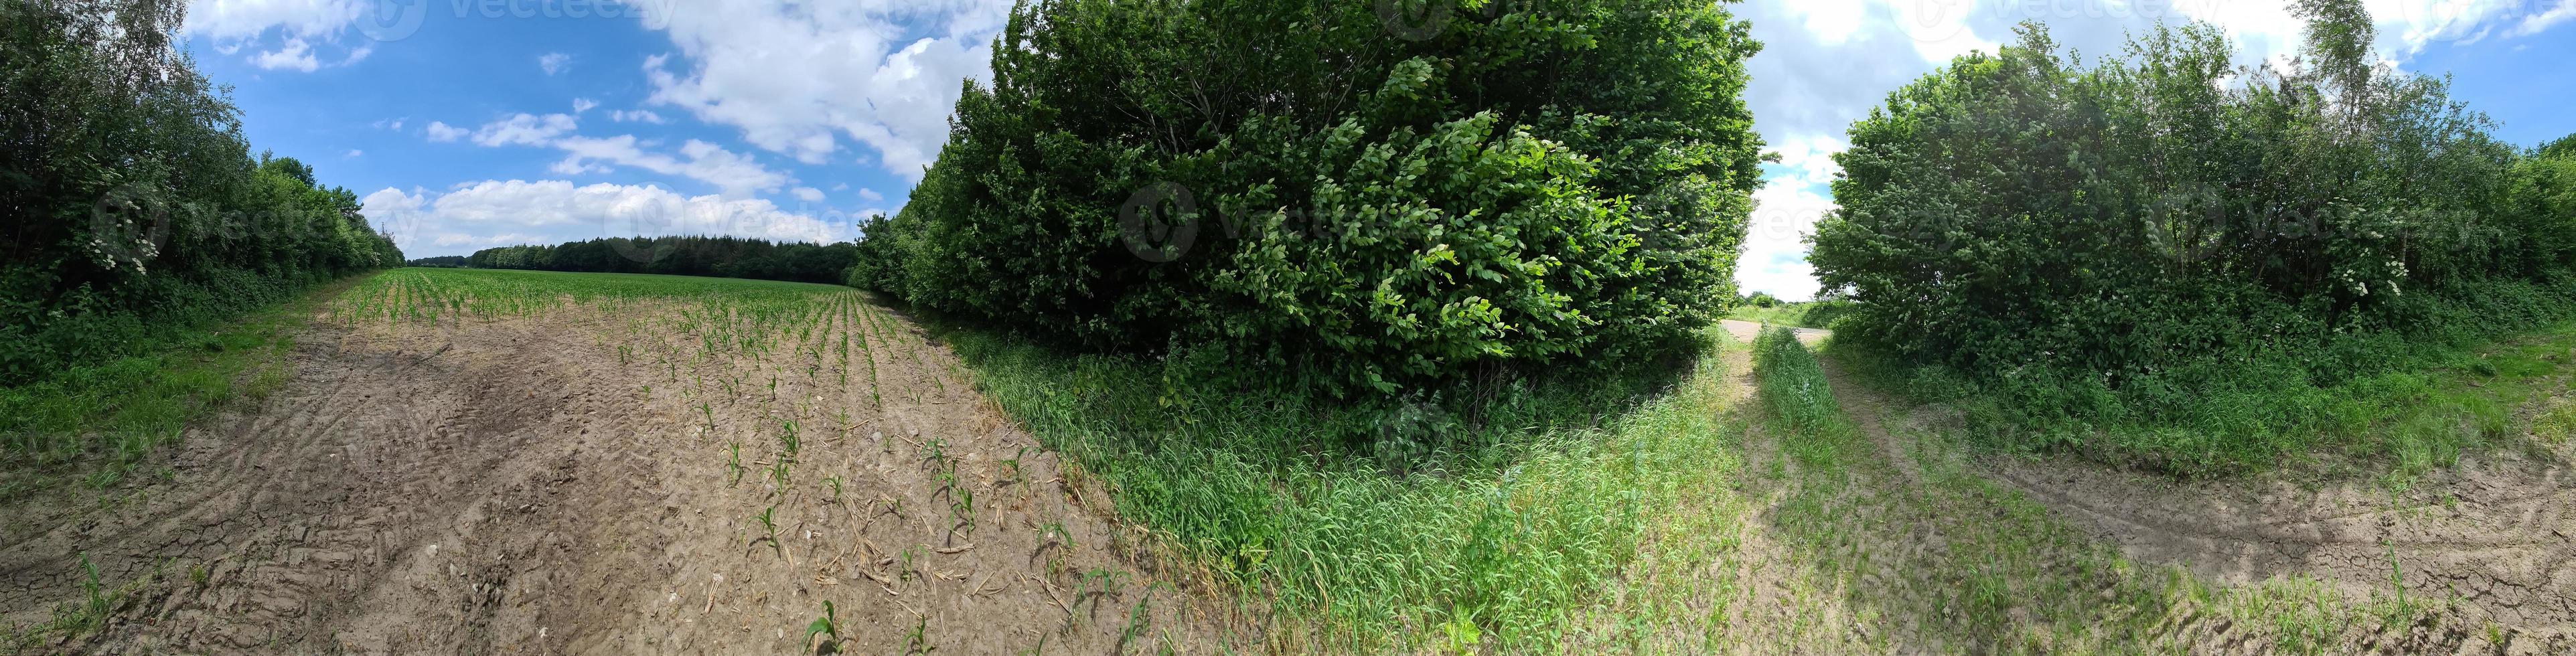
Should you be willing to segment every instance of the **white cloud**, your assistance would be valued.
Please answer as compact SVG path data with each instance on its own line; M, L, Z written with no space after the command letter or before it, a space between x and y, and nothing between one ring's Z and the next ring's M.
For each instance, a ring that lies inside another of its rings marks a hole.
M571 60L571 55L557 52L541 55L538 59L538 63L541 69L548 75L556 75L567 69Z
M446 195L386 188L364 197L362 207L370 222L391 232L401 248L418 256L431 253L460 253L480 248L526 243L554 243L607 236L726 235L782 241L825 243L845 238L844 229L817 217L783 211L767 200L682 195L654 186L599 184L578 186L566 181L486 181L462 184Z
M866 188L862 188L858 190L857 194L863 201L874 202L883 200L884 196L880 193L872 189Z
M800 200L809 203L817 203L822 202L825 198L825 194L821 190L810 187L797 187L791 190L792 194Z
M658 114L649 110L639 110L630 111L624 110L615 110L610 113L610 118L616 122L635 122L655 124L663 124L667 122L665 118Z
M2576 19L2576 0L2561 0L2555 6L2545 11L2525 18L2510 31L2510 36L2519 37L2534 35L2561 23Z
M582 114L598 106L598 103L586 98L575 98L572 103L573 111L574 114Z
M363 156L363 150L353 149L348 151L344 156L348 158L355 158Z
M307 42L302 38L292 38L277 50L261 53L250 58L250 62L260 68L267 70L281 70L290 69L305 72L311 72L319 68L319 62L311 51Z
M541 117L522 113L483 126L474 133L473 140L476 144L488 147L511 145L545 145L575 129L576 121L572 116L563 114L550 114Z
M349 26L361 17L368 6L361 0L191 0L188 4L183 33L212 40L216 53L229 56L248 48L255 53L244 60L263 70L292 70L310 73L326 66L320 54L323 45L342 46L341 53L328 66L350 66L370 56L374 46L361 42L343 46L343 38Z
M988 78L989 44L1011 5L1005 0L948 0L928 2L799 3L786 0L734 0L722 2L673 3L645 23L663 26L680 52L679 58L653 57L645 62L652 103L685 109L704 122L737 127L748 143L816 165L831 159L845 137L875 151L878 165L915 181L947 138L947 122L963 78Z
M453 142L472 133L465 129L451 126L439 121L434 121L425 127L427 139L433 142Z
M1743 293L1762 291L1787 300L1798 301L1811 300L1819 289L1805 256L1809 250L1805 240L1812 236L1815 224L1836 206L1821 187L1800 183L1806 172L1793 172L1788 179L1775 181L1755 193L1756 209L1748 228L1744 250L1738 261L1736 279Z
M755 191L776 191L788 183L787 175L770 170L748 157L702 141L691 140L683 144L679 158L644 150L650 143L640 141L631 134L608 138L570 137L558 140L550 144L567 152L568 157L552 166L553 170L569 175L584 172L605 172L608 164L636 168L665 175L681 175L717 186L728 197L740 197Z
M185 31L227 40L237 40L260 36L272 28L297 36L311 37L334 33L360 17L361 4L354 0L194 0L188 5Z

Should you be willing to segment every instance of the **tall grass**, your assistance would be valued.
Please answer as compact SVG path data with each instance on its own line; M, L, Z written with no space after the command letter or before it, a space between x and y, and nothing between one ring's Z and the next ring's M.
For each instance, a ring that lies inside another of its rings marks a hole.
M1277 391L1311 388L1228 373L1228 363L1181 353L1161 360L1059 354L999 335L962 330L948 336L987 394L1040 438L1113 488L1117 508L1270 615L1281 648L1358 651L1490 648L1522 652L1604 638L1596 616L1615 607L1635 620L1670 611L1618 606L1635 602L1638 582L1622 576L1654 528L1698 516L1690 490L1710 490L1737 468L1732 444L1740 433L1727 408L1724 358L1715 351L1676 368L1640 369L1612 379L1494 382L1464 396L1365 409Z
M1963 412L1976 447L2009 452L2067 452L2184 477L2224 476L2276 469L2284 464L2322 460L2405 479L2454 462L2462 452L2511 436L2516 405L2553 368L2544 357L2564 357L2576 332L2576 293L2560 287L2509 282L2462 283L2450 293L2407 297L2403 313L2424 321L2402 329L2282 337L2271 347L2205 355L2173 368L2118 376L2034 365L1990 375L1971 375L1945 366L1901 364L1864 332L1847 331L1834 341L1839 355L1878 384L1920 402L1948 403Z
M1840 407L1819 359L1784 328L1764 333L1755 344L1755 376L1771 434L1788 457L1751 473L1776 496L1766 520L1769 536L1788 545L1800 565L1784 575L1794 585L1823 590L1830 600L1793 599L1791 613L1820 615L1821 606L1881 619L1895 631L1871 630L1854 642L1835 643L1836 636L1796 636L1771 651L1820 653L2148 654L2202 651L2212 630L2244 649L2303 655L2352 651L2372 638L2352 627L2413 627L2439 607L2397 591L2357 593L2298 574L2269 576L2250 584L2227 586L2201 579L2174 565L2138 562L2018 491L1992 481L1958 452L1957 436L1891 425L1884 445L1864 439L1855 420Z
M75 479L103 489L125 479L155 448L178 438L186 423L239 398L261 396L285 379L281 362L305 313L349 284L312 285L319 279L264 278L245 273L216 273L206 282L164 282L171 305L145 313L95 313L51 324L47 331L77 333L95 348L67 349L91 358L18 385L0 387L0 500L13 499Z

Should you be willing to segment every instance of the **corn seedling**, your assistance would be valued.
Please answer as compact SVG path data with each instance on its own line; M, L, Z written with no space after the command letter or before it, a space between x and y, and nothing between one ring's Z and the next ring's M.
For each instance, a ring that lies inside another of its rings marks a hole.
M823 615L807 626L806 641L814 645L817 653L834 653L840 651L841 638L837 621L836 610L832 601L823 600Z

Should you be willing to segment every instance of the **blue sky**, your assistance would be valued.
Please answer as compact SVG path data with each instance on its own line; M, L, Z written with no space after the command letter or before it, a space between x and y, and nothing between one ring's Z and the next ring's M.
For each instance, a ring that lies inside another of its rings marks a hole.
M898 208L946 136L945 119L963 79L986 77L989 42L1010 6L1002 0L193 0L187 32L206 75L231 86L252 144L313 163L325 183L351 188L411 257L452 255L492 246L631 234L715 233L816 241L850 239L856 219ZM1829 204L1830 155L1843 147L1843 129L1892 90L1961 52L1995 47L2020 20L2045 21L2059 41L2087 53L2114 53L2126 34L2161 21L2207 20L2229 29L2249 62L2293 49L2300 25L2278 4L2251 0L1805 0L1735 4L1767 48L1753 61L1749 98L1759 129L1785 161L1766 167L1769 179L1738 276L1745 288L1803 300L1816 292L1801 238ZM2576 0L2371 0L2383 54L2402 69L2455 76L2455 97L2498 119L2502 138L2525 146L2576 131L2566 108L2576 104Z

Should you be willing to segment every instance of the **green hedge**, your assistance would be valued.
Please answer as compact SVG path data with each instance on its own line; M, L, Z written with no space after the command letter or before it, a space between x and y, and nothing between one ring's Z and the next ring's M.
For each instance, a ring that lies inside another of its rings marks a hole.
M917 306L993 321L1090 349L1154 353L1178 345L1225 350L1247 364L1305 370L1336 391L1381 391L1453 381L1483 369L1622 359L1687 339L1732 302L1734 263L1758 180L1758 140L1742 102L1743 60L1758 49L1743 24L1709 2L1428 3L1427 13L1380 15L1378 3L1274 0L1230 3L1049 0L1015 10L995 50L991 86L969 85L957 106L951 139L906 208L892 219L869 225L850 283L886 291Z
M2490 137L2491 122L2448 98L2446 81L2376 65L2369 19L2352 1L2308 0L2297 9L2311 19L2307 51L2296 63L2236 66L2222 29L2207 25L2160 29L2136 39L2123 56L2083 63L2068 56L2036 25L1998 54L1972 54L1889 95L1886 105L1855 124L1834 192L1840 208L1818 225L1811 258L1823 283L1857 301L1837 340L1935 368L1997 399L2015 434L1991 436L2018 446L2099 449L2186 469L2256 463L2307 447L2319 433L2355 431L2348 400L2400 402L2399 396L2354 391L2393 370L2442 364L2443 351L2576 315L2567 269L2576 253L2576 215L2566 161L2547 151L2523 153Z

